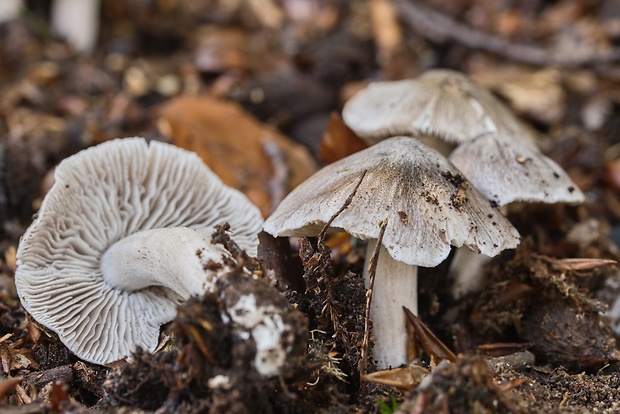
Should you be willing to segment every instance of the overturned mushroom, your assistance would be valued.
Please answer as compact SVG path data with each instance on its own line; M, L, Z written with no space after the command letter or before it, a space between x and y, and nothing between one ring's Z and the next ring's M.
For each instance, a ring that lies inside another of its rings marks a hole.
M376 339L373 355L380 369L408 363L406 323L402 305L417 312L417 266L433 267L439 264L447 257L452 246L466 246L482 254L493 256L505 249L516 247L519 241L518 232L480 193L476 191L457 169L436 151L409 137L393 137L325 167L290 193L266 221L263 230L276 236L303 236L316 235L332 218L331 227L344 230L356 237L369 240L367 255L368 260L380 233L380 223L386 222L377 269L377 282L374 288L371 312ZM337 213L353 193L350 203L341 213Z
M94 363L105 364L124 357L139 347L152 351L157 344L160 325L173 319L179 302L212 287L224 254L224 248L212 244L209 236L215 224L230 223L234 240L251 255L256 253L262 219L259 210L239 192L226 186L193 153L159 142L147 143L143 138L129 138L111 141L83 151L61 162L55 172L55 184L44 199L37 217L24 235L18 248L15 281L22 304L35 319L58 334L61 341L80 358Z
M348 101L343 110L343 119L359 136L371 143L396 135L430 136L457 146L450 156L451 160L482 194L501 205L516 201L536 201L550 203L560 202L579 203L584 201L584 196L560 166L540 152L530 131L524 127L506 106L485 89L464 75L454 71L437 69L429 71L414 79L389 82L379 82L371 84Z

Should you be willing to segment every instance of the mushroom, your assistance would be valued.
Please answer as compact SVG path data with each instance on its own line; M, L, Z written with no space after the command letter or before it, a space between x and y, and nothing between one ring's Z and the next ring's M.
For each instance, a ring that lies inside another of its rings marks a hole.
M404 134L425 138L439 138L431 141L432 146L450 154L449 159L485 197L501 206L517 201L552 203L582 203L585 197L562 168L536 148L534 136L519 121L503 103L463 74L450 70L434 69L426 72L417 78L398 81L372 83L347 102L343 110L343 119L360 137L372 144L393 135ZM481 283L481 267L488 259L464 249L458 249L450 268L454 281L452 292L455 298L477 289Z
M177 305L188 297L212 288L225 254L223 248L212 244L209 236L215 224L230 223L232 238L251 255L256 254L262 219L259 210L239 192L224 185L195 154L164 143L147 141L141 138L127 138L110 141L85 150L61 162L55 171L55 183L44 199L35 220L25 233L18 247L15 281L21 302L34 319L57 333L60 340L79 357L93 363L104 364L123 358L140 347L152 351L157 345L160 326L174 318Z
M343 121L363 139L372 144L391 136L417 134L431 135L453 144L461 143L480 136L497 133L509 134L515 138L534 145L533 139L507 107L484 88L479 86L463 74L455 71L434 68L413 79L372 83L352 97L343 108Z
M4 0L0 2L0 24L8 21L16 19L19 15L23 6L23 0Z
M457 146L450 156L451 160L482 194L501 205L516 201L527 201L580 203L584 201L584 196L560 166L540 152L530 131L524 127L506 106L485 89L478 85L463 74L448 70L437 69L428 71L414 79L371 84L348 101L343 110L343 120L362 138L372 144L394 135L431 136Z
M501 206L517 201L553 203L582 203L585 199L584 195L558 164L535 149L517 140L510 140L502 136L484 135L465 142L456 147L449 157L450 161L468 178L485 197Z
M376 340L372 355L381 369L408 363L406 323L402 305L417 313L417 266L432 267L442 262L448 255L452 246L466 246L479 253L494 256L504 249L517 247L519 240L518 232L465 178L452 164L436 151L409 137L393 137L342 159L325 167L292 191L265 222L263 230L275 236L302 236L317 235L327 222L334 228L344 230L355 237L368 240L367 261L380 235L380 223L386 222L378 261L371 313ZM349 205L341 213L337 213L353 193Z
M99 26L100 0L53 0L51 8L51 24L52 32L64 38L79 52L90 53L94 48L97 41ZM0 23L18 18L24 6L24 0L0 0Z
M100 0L54 0L51 11L51 24L53 32L63 37L79 52L89 53L95 48L97 40L99 27Z

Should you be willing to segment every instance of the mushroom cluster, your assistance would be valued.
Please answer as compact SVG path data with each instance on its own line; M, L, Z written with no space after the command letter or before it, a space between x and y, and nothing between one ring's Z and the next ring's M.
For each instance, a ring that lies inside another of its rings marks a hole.
M390 137L403 134L417 137L435 148L440 148L449 159L485 197L500 206L516 202L569 203L573 204L582 203L585 199L584 195L560 166L541 152L536 145L534 135L513 114L505 105L484 88L478 85L462 73L443 69L435 69L426 72L414 79L378 82L372 83L349 100L343 110L343 121L370 145ZM454 279L453 294L457 298L479 287L481 274L480 268L486 258L459 248L450 269Z
M61 341L80 358L98 364L105 364L127 356L139 347L152 351L157 345L160 326L176 317L176 305L192 296L213 288L216 276L226 269L223 258L227 253L223 247L212 244L210 235L215 225L229 223L234 241L251 255L256 255L259 232L263 222L260 212L243 194L224 185L195 154L167 144L147 141L141 138L127 138L110 141L85 150L61 162L55 171L55 183L44 199L36 218L24 235L18 247L15 281L21 302L34 319L57 333Z
M380 224L385 224L377 268L371 313L376 341L372 352L379 368L395 367L408 362L408 339L403 305L417 313L417 266L434 267L445 259L453 246L465 246L479 253L494 256L504 249L517 247L519 240L518 231L467 180L451 163L435 150L410 137L393 137L326 166L291 192L264 223L264 230L275 236L316 236L328 222L332 228L341 229L358 238L368 240L367 261L380 237ZM340 211L349 198L351 203Z

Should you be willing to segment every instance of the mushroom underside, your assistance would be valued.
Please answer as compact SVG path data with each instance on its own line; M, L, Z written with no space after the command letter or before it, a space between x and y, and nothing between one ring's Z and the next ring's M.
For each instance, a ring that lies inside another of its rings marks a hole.
M139 347L152 351L157 344L160 326L174 318L177 304L189 291L180 295L160 286L144 287L132 292L123 291L105 283L101 266L102 257L109 248L124 238L138 232L171 227L185 227L209 240L215 225L228 222L232 230L231 237L252 256L256 253L259 232L263 222L259 210L239 192L224 185L195 154L167 144L147 141L141 138L128 138L110 141L85 150L61 162L55 172L55 183L44 199L36 219L27 230L18 247L15 281L20 300L27 311L39 322L58 334L60 340L79 357L89 362L104 364L123 358Z

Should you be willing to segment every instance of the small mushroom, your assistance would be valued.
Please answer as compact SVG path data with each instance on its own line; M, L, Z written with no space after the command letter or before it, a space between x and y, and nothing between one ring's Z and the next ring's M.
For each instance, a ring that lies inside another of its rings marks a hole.
M370 83L367 88L360 91L348 101L343 109L343 121L363 139L372 144L391 136L400 135L430 135L454 144L461 143L481 136L499 133L512 135L515 139L534 145L534 140L505 105L484 88L479 86L463 74L452 70L437 69L426 72L414 79Z
M0 2L0 24L18 18L22 8L23 8L23 0L4 0Z
M448 256L452 246L466 246L479 253L494 256L504 249L517 247L519 240L518 232L465 178L452 164L436 151L409 137L394 137L326 166L291 192L264 223L264 230L275 236L315 236L331 220L331 228L342 229L356 237L369 240L367 254L369 258L380 235L380 223L386 222L377 268L371 313L376 340L373 353L379 369L397 366L408 362L406 323L402 305L417 312L417 266L434 267ZM350 203L341 213L337 213L351 196Z
M99 28L100 0L54 0L52 5L51 16L51 22L52 30L58 35L64 37L78 52L90 53L95 48L97 41Z
M36 218L24 235L18 247L15 280L21 303L36 320L58 334L61 341L80 358L98 364L104 364L123 358L140 347L152 351L157 345L160 326L174 318L179 302L210 289L222 264L223 248L213 245L210 238L214 226L227 222L231 225L233 239L252 256L256 254L262 219L259 210L239 192L224 185L195 154L161 142L147 143L143 138L128 138L107 142L85 150L61 162L55 171L55 183L44 199Z

